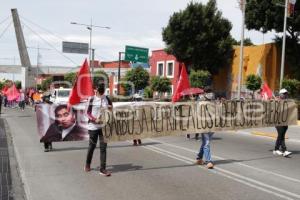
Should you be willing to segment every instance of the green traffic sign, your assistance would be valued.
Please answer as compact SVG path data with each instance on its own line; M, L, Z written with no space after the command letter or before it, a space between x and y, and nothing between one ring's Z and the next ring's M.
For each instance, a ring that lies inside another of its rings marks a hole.
M148 55L149 49L145 48L130 46L125 46L125 60L128 61L135 62L148 63Z

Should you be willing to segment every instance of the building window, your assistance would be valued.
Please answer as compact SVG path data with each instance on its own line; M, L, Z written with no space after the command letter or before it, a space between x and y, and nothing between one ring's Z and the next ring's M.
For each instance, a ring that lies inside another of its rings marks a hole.
M108 88L106 88L105 94L108 95L110 95L110 89Z
M114 88L113 90L113 94L116 95L117 95L117 88Z
M164 62L157 62L157 76L164 76Z
M174 76L174 61L167 61L166 64L167 72L166 76L169 78L173 78Z

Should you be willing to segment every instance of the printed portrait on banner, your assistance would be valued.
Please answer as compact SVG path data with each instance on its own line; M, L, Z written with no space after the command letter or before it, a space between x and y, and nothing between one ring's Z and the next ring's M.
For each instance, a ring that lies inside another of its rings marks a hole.
M40 137L40 142L50 142L71 141L75 141L88 140L88 131L85 125L87 121L84 114L84 109L80 110L70 109L66 105L46 104L38 104L36 107L36 112L38 129L38 133Z

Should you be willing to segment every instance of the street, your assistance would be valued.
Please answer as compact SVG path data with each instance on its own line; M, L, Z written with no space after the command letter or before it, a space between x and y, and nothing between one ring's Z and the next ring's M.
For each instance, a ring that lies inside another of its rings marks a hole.
M105 200L124 199L140 200L145 199L169 200L196 199L224 200L231 199L300 199L300 145L299 126L289 127L287 143L288 150L294 153L288 158L272 155L275 141L273 137L257 135L252 132L266 132L275 133L275 128L265 128L254 130L248 130L221 132L215 133L212 144L212 154L215 165L215 169L209 170L204 166L193 165L201 142L193 139L187 139L185 135L159 138L143 139L143 146L132 146L132 141L109 143L108 152L107 168L112 171L112 177L105 177L98 174L99 162L99 148L96 149L93 159L91 172L87 173L83 171L88 143L87 141L75 142L53 143L54 150L47 153L43 152L43 146L39 141L35 114L32 108L26 108L24 112L17 109L5 109L1 117L7 120L12 138L16 157L27 198L31 200L46 200L63 199L82 200L107 199Z

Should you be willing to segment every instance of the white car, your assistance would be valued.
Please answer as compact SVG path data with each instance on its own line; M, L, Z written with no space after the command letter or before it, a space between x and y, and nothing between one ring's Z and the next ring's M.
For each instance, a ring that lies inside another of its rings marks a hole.
M50 97L50 101L56 104L67 104L68 102L71 90L70 88L60 88L58 89L54 89L54 91L52 93Z

